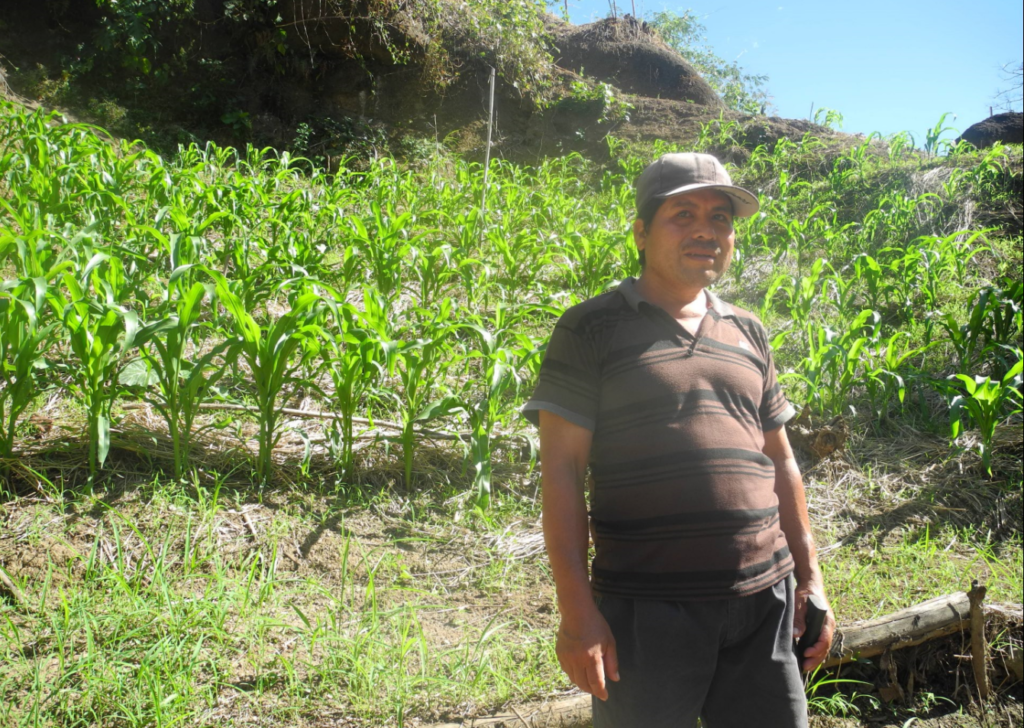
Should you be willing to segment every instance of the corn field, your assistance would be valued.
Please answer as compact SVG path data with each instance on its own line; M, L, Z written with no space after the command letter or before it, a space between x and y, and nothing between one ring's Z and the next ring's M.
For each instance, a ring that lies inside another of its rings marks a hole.
M481 216L482 166L442 156L405 168L387 158L329 174L283 152L189 146L167 160L137 144L111 140L102 130L3 104L0 119L0 465L11 488L26 466L18 456L28 417L47 397L71 401L88 453L88 489L103 479L111 447L111 430L126 403L147 402L159 416L173 445L173 461L156 463L179 479L191 471L201 410L217 403L242 407L256 422L251 452L235 455L259 484L275 480L274 451L288 427L285 412L295 401L330 418L323 450L339 480L359 482L361 462L353 443L366 441L396 462L396 486L425 485L429 477L420 466L424 445L440 434L461 445L472 503L486 509L491 497L498 439L533 437L517 411L531 390L551 327L561 311L640 272L629 231L634 215L632 180L652 157L675 148L658 144L643 149L610 139L611 161L599 164L574 155L527 167L492 161L486 217ZM903 420L948 431L951 448L963 447L965 431L990 477L996 431L1021 413L1021 237L1001 212L1019 205L1021 148L951 149L942 157L918 151L904 135L835 145L812 137L755 148L733 179L761 195L762 213L737 222L737 253L719 294L759 314L770 332L787 394L808 417L843 416L877 429ZM718 151L734 146L742 129L736 123L708 124L692 149Z

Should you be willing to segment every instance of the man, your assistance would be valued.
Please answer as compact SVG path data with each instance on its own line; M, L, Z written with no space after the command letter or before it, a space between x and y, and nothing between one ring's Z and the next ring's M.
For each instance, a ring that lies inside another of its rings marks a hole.
M639 279L626 279L618 288L567 310L554 328L534 395L523 412L540 427L544 531L562 619L556 649L561 666L574 683L594 696L594 728L694 728L699 717L707 728L790 728L808 725L800 672L824 661L835 624L830 609L821 636L798 666L792 639L802 633L807 596L825 596L808 520L803 484L783 427L795 413L779 389L767 335L755 316L723 302L706 289L728 269L734 247L733 219L757 213L757 197L733 184L723 166L709 154L667 154L652 164L637 179L634 236L643 269ZM589 527L584 490L589 465L592 481ZM587 553L590 533L596 546L592 574L588 577Z

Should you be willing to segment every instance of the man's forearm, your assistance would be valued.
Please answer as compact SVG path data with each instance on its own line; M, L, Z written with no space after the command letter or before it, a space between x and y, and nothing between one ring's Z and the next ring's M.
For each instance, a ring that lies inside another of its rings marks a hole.
M800 472L784 429L784 427L765 433L764 453L773 461L775 469L775 490L779 503L780 525L786 537L794 562L796 578L799 584L823 586L808 515L805 492Z
M799 469L785 433L785 427L766 433L764 452L774 463L776 475L775 488L779 503L780 525L786 537L794 562L796 581L794 623L794 636L798 637L803 634L806 624L807 601L812 594L825 599L824 581L818 563L809 518L804 487ZM815 643L804 650L800 668L806 671L812 670L823 662L829 653L835 628L835 618L830 608L826 613L822 629Z
M560 665L570 679L583 690L602 700L607 700L606 679L619 680L614 636L594 603L588 572L589 529L584 492L584 482L592 439L591 432L554 414L540 411L541 446L542 506L545 541L556 587L559 609L562 617L555 648Z
M543 470L542 504L544 536L557 594L560 611L564 617L573 618L579 611L593 605L588 570L588 554L589 537L587 516L581 475L571 472Z
M796 579L799 583L820 585L822 581L808 515L804 488L797 464L791 455L776 462L776 491L779 501L780 525L786 537L794 562Z

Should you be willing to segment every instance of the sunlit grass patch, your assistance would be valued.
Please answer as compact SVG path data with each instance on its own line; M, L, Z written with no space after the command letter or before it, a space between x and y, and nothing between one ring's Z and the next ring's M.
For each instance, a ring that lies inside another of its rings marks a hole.
M492 527L455 526L440 503L421 498L414 503L383 501L363 509L338 509L319 496L293 502L241 503L225 489L219 501L183 499L164 484L152 490L117 494L44 511L15 502L4 512L19 549L4 551L9 572L23 585L27 605L3 605L4 725L171 725L178 721L201 722L252 710L265 716L347 714L369 726L412 717L439 716L551 693L564 684L553 656L551 588L535 558L497 546L512 522L492 514ZM477 539L497 545L473 551Z

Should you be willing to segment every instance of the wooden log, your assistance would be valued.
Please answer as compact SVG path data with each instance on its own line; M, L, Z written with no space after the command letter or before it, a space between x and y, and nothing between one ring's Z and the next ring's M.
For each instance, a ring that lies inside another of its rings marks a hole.
M920 644L927 641L961 631L970 624L970 599L966 593L961 592L936 598L873 620L854 623L837 631L828 660L824 663L825 667L831 667L858 659L880 655L887 649L895 650Z
M990 685L987 672L988 659L987 654L987 641L985 631L985 614L983 604L987 587L980 585L976 579L972 584L972 589L968 594L970 605L970 616L972 659L973 670L979 695L982 701L987 700L990 693Z

